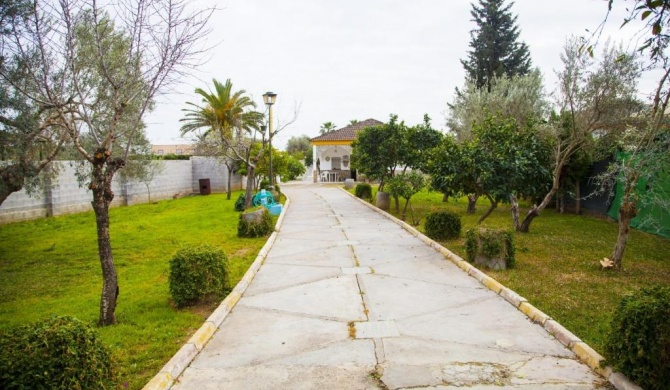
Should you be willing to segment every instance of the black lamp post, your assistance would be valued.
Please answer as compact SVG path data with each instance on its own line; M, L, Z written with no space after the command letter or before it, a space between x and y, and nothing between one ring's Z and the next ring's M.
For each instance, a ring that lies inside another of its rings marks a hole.
M272 107L276 100L277 94L270 92L266 92L263 96L264 103L268 106L269 115L268 120L268 125L269 131L268 136L270 153L269 168L269 174L270 186L274 187L273 163L272 160L272 148L273 126L273 112Z

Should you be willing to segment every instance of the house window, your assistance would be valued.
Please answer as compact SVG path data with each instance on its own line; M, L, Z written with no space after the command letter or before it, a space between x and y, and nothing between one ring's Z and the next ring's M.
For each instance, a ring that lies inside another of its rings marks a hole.
M159 155L163 155L164 153L163 149L158 149L156 154Z
M176 155L182 155L182 149L176 149Z

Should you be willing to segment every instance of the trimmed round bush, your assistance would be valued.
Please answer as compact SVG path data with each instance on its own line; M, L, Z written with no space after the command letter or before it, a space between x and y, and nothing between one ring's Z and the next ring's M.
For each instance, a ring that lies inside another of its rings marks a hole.
M270 184L269 180L265 179L264 179L260 181L258 188L259 190L263 189L267 190Z
M456 213L448 211L440 211L429 214L426 219L425 226L426 235L431 238L437 240L451 239L459 237L461 230L461 217Z
M242 212L244 211L244 209L246 198L244 193L241 193L235 203L234 207L235 211Z
M656 390L667 389L670 382L670 286L655 286L642 289L635 293L624 297L615 311L605 345L605 352L607 363L612 365L614 369L620 371L641 387L648 390Z
M180 249L170 261L169 288L172 298L177 307L190 306L202 302L210 302L222 299L226 294L227 275L226 258L223 250L207 245Z
M256 210L249 212L240 214L238 225L238 237L245 237L249 238L262 237L271 234L274 229L274 225L272 217L266 208L260 205Z
M355 190L354 192L356 197L363 199L371 199L372 197L372 187L367 183L360 183L356 185Z
M115 389L115 367L109 351L98 338L94 329L76 318L68 317L54 317L32 324L14 328L0 335L0 388L8 390L14 389Z

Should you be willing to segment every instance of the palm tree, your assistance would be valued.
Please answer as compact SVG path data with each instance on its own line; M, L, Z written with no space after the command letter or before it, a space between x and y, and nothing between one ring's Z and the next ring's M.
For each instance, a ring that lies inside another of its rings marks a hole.
M206 129L205 136L212 131L218 133L221 143L221 154L230 156L232 160L242 161L246 164L247 178L248 182L246 196L247 207L251 206L251 192L253 188L254 173L258 158L251 158L251 147L255 141L255 134L260 128L263 118L263 113L255 111L256 105L249 97L245 96L246 90L235 91L229 78L224 85L213 78L214 91L205 91L199 87L194 92L202 97L202 105L186 102L191 108L184 109L185 115L180 121L184 123L181 129L181 135L201 129ZM230 179L234 163L228 164L228 190L230 194ZM260 150L264 149L265 138L262 133L262 146Z
M325 134L332 131L336 129L336 125L334 123L330 122L327 122L323 123L320 129L320 134Z

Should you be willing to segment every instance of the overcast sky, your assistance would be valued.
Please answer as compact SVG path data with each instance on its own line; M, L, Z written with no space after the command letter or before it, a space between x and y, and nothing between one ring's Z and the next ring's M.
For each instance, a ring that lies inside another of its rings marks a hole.
M274 146L283 149L291 136L303 135L316 136L322 123L329 121L342 128L353 119L362 120L372 118L385 122L392 112L411 125L421 122L424 112L431 117L434 128L445 129L446 103L452 101L455 87L463 85L465 73L459 60L466 58L471 30L476 27L470 16L470 0L220 0L215 2L220 9L212 18L212 43L218 43L211 52L209 61L198 69L198 73L183 81L176 93L160 99L154 112L146 117L149 139L155 144L176 144L185 142L179 137L180 119L186 101L201 103L193 91L197 87L209 89L212 77L222 82L230 78L235 90L245 89L263 110L262 94L267 91L278 93L278 99L274 109L276 120L285 122L293 116L294 106L300 105L298 119L275 138ZM529 45L533 65L541 70L548 93L555 88L554 70L561 68L559 56L566 38L571 35L587 35L586 29L594 30L606 15L607 0L516 0L512 8L521 31L520 39ZM632 47L636 43L635 28L618 29L626 13L623 0L619 0L603 34ZM649 88L651 84L642 82L641 89Z

